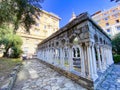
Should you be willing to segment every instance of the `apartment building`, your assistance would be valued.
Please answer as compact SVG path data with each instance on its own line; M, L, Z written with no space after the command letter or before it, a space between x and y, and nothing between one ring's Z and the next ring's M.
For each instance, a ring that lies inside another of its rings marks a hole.
M120 4L118 4L118 5L111 8L103 11L99 11L92 15L92 17L96 23L102 27L107 34L111 37L120 32Z
M57 31L59 29L59 25L60 17L52 13L42 10L41 9L41 13L40 11L38 16L37 17L39 18L35 18L36 24L31 26L29 34L28 32L26 32L25 28L21 26L18 30L17 33L19 35L20 35L23 41L22 49L25 55L26 54L28 57L32 57L35 53L36 55L36 50L38 43L39 43L43 40L49 36L53 33Z

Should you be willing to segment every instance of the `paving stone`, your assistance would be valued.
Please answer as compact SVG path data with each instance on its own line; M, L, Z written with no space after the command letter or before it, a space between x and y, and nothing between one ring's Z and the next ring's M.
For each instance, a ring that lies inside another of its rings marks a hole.
M98 87L97 90L104 90L102 89L109 90L120 90L120 65L114 65L114 67L112 71L108 73L108 74L105 79L101 84L100 86L102 87Z
M70 83L66 83L65 86L66 87L74 87L74 85L73 84L69 82Z
M29 61L25 61L22 67L22 70L19 72L17 80L13 89L14 90L87 90L79 85L80 84L75 83L71 80L61 75L57 72L56 72L53 70L49 68L45 65L44 65L38 61L36 60L27 60ZM114 67L112 71L108 73L108 74L105 79L101 84L96 90L120 90L120 65L114 65ZM29 70L31 70L32 68L33 72L32 74L34 74L34 72L37 76L38 74L38 78L31 78L31 73L30 75ZM23 76L21 77L25 77L27 78L22 78L22 81L21 78L20 74L21 72Z
M48 90L52 90L51 87L52 86L45 86L44 89Z
M18 73L18 77L17 79L14 87L13 90L87 90L76 83L69 79L61 75L57 72L51 69L45 65L44 65L38 61L36 60L27 60L29 61L25 61L23 64L22 68L21 68L22 70ZM36 78L32 78L31 76L33 76L30 74L37 74L35 75L39 77ZM20 75L21 72L23 76L21 77L27 77L22 79L24 80L21 80ZM32 70L32 73L29 73L29 70ZM20 87L19 89L17 88Z
M117 90L114 88L109 88L109 90Z
M120 90L120 88L115 89L118 90Z
M54 86L53 85L52 90L58 90L59 88L59 86Z

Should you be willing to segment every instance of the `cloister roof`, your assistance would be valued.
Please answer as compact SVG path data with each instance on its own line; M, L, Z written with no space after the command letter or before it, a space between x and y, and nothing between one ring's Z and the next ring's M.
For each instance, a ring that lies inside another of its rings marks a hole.
M102 28L97 24L96 24L87 12L86 12L79 14L76 18L67 24L63 27L61 28L50 36L42 41L42 42L37 45L39 46L45 43L53 38L66 31L67 30L69 30L73 27L85 21L90 21L93 25L97 26L95 27L98 28L110 41L111 39L110 38Z

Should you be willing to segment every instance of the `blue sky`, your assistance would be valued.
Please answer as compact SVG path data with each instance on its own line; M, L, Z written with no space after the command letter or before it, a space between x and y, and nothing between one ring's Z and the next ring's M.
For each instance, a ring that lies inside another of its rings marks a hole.
M47 10L45 11L51 12L56 14L60 17L62 18L60 22L60 27L61 27L67 24L69 20L71 17L73 10L77 16L78 15L83 12L86 12L87 11L90 15L100 10L108 9L113 6L117 5L118 4L114 2L110 2L110 0L44 0L44 3L40 4L42 5L42 9Z

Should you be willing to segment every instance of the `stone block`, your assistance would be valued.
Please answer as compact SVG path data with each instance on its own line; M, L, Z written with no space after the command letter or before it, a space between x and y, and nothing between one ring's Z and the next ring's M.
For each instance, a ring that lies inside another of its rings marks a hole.
M10 78L3 82L3 84L0 89L1 90L12 90L14 80L13 77L10 77Z

